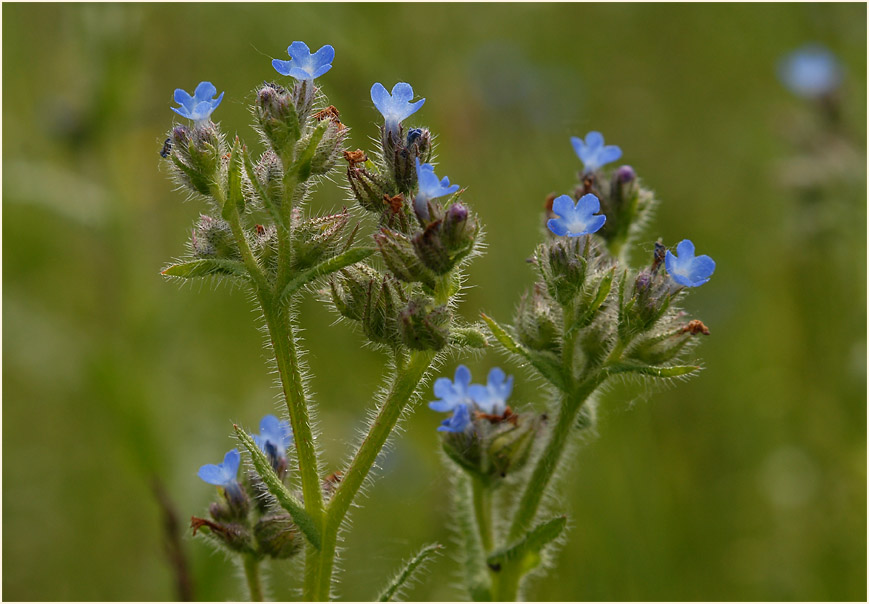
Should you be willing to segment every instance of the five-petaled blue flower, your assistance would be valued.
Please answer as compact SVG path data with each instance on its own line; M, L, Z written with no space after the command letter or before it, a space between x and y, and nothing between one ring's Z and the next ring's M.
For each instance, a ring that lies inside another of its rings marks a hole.
M559 218L550 219L547 223L548 228L556 235L563 236L575 237L596 232L602 227L606 220L606 215L595 215L600 209L600 201L594 194L586 194L576 202L568 195L562 195L554 200L552 210Z
M218 93L215 87L211 82L202 82L196 87L193 97L183 89L176 89L174 93L174 100L181 106L177 108L173 107L171 109L180 115L192 120L198 124L202 123L209 120L211 114L220 104L224 95L223 91L216 99L212 97Z
M435 382L434 387L434 394L441 400L429 402L429 407L435 411L442 412L447 412L452 411L461 405L466 405L472 402L469 392L469 387L471 380L471 374L469 369L465 365L460 365L456 368L454 381L450 381L450 379L445 377L438 378Z
M780 78L789 89L796 94L808 98L815 98L820 97L835 90L841 82L842 72L839 62L831 51L819 45L809 45L792 52L780 61L778 70Z
M618 160L622 155L620 147L613 145L604 145L604 138L600 132L592 131L587 134L585 140L575 137L571 137L571 142L576 153L579 158L583 163L585 172L591 172L596 170L608 163Z
M272 65L280 74L292 77L299 81L312 80L326 74L331 68L335 53L334 48L330 45L324 45L319 50L312 54L309 48L304 42L295 41L286 49L292 60L287 61L276 59L272 59Z
M207 483L225 488L231 490L238 488L237 475L240 464L240 454L238 450L234 448L225 454L223 463L219 464L207 464L202 466L198 472L198 476Z
M385 127L387 132L397 133L401 122L420 109L425 102L424 98L412 103L414 93L410 84L400 82L394 85L391 95L381 83L375 83L371 89L371 98L375 106L385 119Z
M421 164L418 157L416 159L416 169L418 181L418 192L413 201L416 213L423 218L427 219L429 215L427 204L432 199L451 194L455 192L459 189L458 185L450 185L449 178L445 177L439 180L435 173L432 165L427 163Z
M280 420L275 416L270 414L263 417L260 423L260 435L252 435L255 442L260 449L268 456L276 460L285 457L287 449L293 442L293 434L289 423L285 420Z
M513 384L513 376L506 376L505 372L499 368L497 367L491 369L488 375L487 385L472 384L469 388L469 394L479 409L486 414L495 415L502 415L506 409L506 399L511 395Z
M677 284L688 287L696 287L708 282L715 269L715 263L708 255L695 256L695 245L687 239L680 242L677 246L677 252L678 256L674 255L668 250L665 257L665 264L667 272Z
M464 404L459 404L454 410L452 415L448 418L442 421L441 425L437 429L437 431L459 433L463 432L472 424L468 405Z

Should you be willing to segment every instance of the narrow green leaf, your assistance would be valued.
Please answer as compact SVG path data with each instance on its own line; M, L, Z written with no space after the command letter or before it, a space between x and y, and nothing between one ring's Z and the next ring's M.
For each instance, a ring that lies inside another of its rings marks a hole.
M605 275L601 280L594 298L590 303L585 311L570 328L566 335L570 334L577 329L580 329L591 324L600 308L612 289L612 284L615 268Z
M161 273L166 276L188 278L192 278L221 275L238 277L249 278L249 274L245 266L242 262L225 259L199 259L172 265L164 269Z
M415 572L422 569L427 561L436 555L443 547L438 543L433 543L425 546L409 561L405 563L402 569L390 582L385 589L381 591L380 595L377 600L381 602L393 601L393 599L400 596L400 591L412 578Z
M278 502L289 514L315 548L320 549L321 538L319 529L304 509L303 505L286 487L274 471L266 456L255 443L252 437L238 426L234 425L236 433L242 443L251 455L254 467L268 489Z
M245 206L242 188L242 158L241 160L243 146L237 136L231 151L227 175L227 195L222 212L224 218L229 220L230 212L237 211L240 215L243 211Z
M539 554L545 546L557 538L565 528L567 520L567 516L559 516L536 526L523 537L517 541L503 548L497 550L488 556L487 563L492 570L499 570L508 563L524 563L526 558L539 559Z
M256 175L254 165L247 149L245 147L243 157L244 167L249 179L253 186L256 193L271 216L275 223L282 226L286 229L286 225L284 224L283 217L271 198L263 189Z
M567 389L560 367L555 359L540 353L530 351L515 341L511 335L496 322L485 314L481 313L482 318L497 341L509 351L526 359L542 375L554 385L563 391Z
M281 295L281 299L286 299L307 284L319 277L327 275L360 261L366 258L375 252L376 248L372 247L358 247L349 250L300 273L291 280L284 289Z
M679 366L659 367L626 363L616 363L606 367L605 371L610 375L622 373L634 373L659 378L670 378L688 375L699 370L700 366Z
M300 182L307 180L310 176L312 160L318 145L322 139L331 121L325 119L319 122L306 141L299 141L307 144L295 163L294 169Z

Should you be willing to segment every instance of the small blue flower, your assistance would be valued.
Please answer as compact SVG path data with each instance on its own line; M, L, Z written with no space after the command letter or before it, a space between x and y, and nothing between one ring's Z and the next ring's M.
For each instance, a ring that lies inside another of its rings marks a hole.
M435 173L432 165L427 163L421 164L418 157L416 159L416 169L419 187L418 192L413 201L415 210L419 216L427 219L429 215L427 204L430 200L454 193L459 189L458 185L450 185L449 178L445 177L440 181Z
M411 103L414 95L412 87L408 83L400 82L394 85L391 95L381 83L375 83L371 89L371 98L378 111L383 115L387 132L397 133L401 122L420 109L425 102L424 98Z
M600 201L594 194L586 194L576 202L568 195L561 195L553 201L553 211L559 218L550 219L547 223L548 228L556 235L563 236L575 237L596 232L602 227L606 220L606 215L595 215L600 209Z
M835 55L827 49L818 45L808 45L790 53L780 61L778 68L779 79L795 94L808 98L818 98L833 91L840 85L842 78L842 69Z
M471 374L468 368L464 365L460 365L456 368L454 382L445 377L438 378L435 382L434 387L434 395L442 400L429 402L429 407L435 411L442 412L447 412L452 411L460 405L464 405L471 404L472 400L468 390L471 380Z
M300 81L313 80L327 73L331 68L335 53L334 48L330 45L324 45L319 50L312 54L309 48L304 42L295 41L286 49L292 60L287 61L276 59L272 59L272 65L280 74L292 77Z
M708 255L695 256L695 245L687 239L680 242L677 246L678 257L674 255L668 250L665 257L666 270L673 280L680 285L688 287L696 287L708 282L715 269L715 263Z
M293 441L293 434L289 422L280 420L272 414L264 416L260 423L260 435L252 435L255 442L260 449L267 455L272 458L277 459L284 458L288 447L292 445Z
M220 104L224 95L223 91L216 99L212 98L217 94L217 90L211 82L202 82L196 87L193 97L183 89L176 89L174 93L174 100L181 106L177 108L173 107L171 109L180 115L192 120L197 124L201 124L209 119L211 114Z
M213 464L207 464L202 466L198 472L198 476L207 483L214 485L223 487L227 489L231 489L238 486L237 479L237 475L240 464L240 454L238 450L234 448L225 454L223 463L217 465Z
M459 433L466 431L472 424L468 405L464 404L456 406L451 416L442 422L436 431Z
M577 137L571 137L571 142L576 153L579 158L583 163L585 172L592 172L602 167L606 164L617 160L623 155L620 147L613 145L604 145L604 138L600 132L592 131L586 135L585 141Z
M490 370L486 387L475 383L469 387L469 393L471 397L481 411L487 414L494 415L502 415L506 409L506 401L509 397L512 391L513 383L513 376L506 376L505 372L499 368L495 367Z

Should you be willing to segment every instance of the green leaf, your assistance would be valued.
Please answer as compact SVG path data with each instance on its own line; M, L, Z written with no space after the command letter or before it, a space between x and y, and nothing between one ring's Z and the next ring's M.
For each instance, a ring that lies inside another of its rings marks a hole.
M394 601L393 599L400 596L401 589L412 579L415 572L422 569L427 561L436 556L443 547L438 543L433 543L423 547L411 560L406 563L402 569L390 582L385 589L381 591L380 595L377 600L381 602Z
M567 516L559 516L536 526L523 537L515 542L490 554L487 559L487 563L492 570L500 570L507 564L519 564L529 570L539 563L539 555L543 548L558 537L566 526Z
M249 278L249 274L245 266L242 262L225 259L199 259L172 265L164 269L161 274L166 276L186 278L193 278L211 276L232 276L236 277Z
M256 175L254 165L247 149L245 147L243 155L243 159L244 167L249 179L252 184L257 195L260 199L274 221L286 230L286 225L278 208L274 205L273 201L266 191L264 191Z
M300 182L309 179L311 172L311 165L317 146L325 134L331 120L326 119L319 122L306 141L299 142L307 145L299 156L294 166L294 170Z
M236 211L240 214L243 212L245 203L242 188L242 160L243 146L238 137L236 137L230 156L229 164L227 174L227 197L222 212L223 217L228 220L231 215L230 212Z
M376 248L372 247L358 247L349 250L300 273L291 280L284 289L281 295L281 299L285 299L293 294L312 281L319 277L327 275L363 260L375 252Z
M562 391L566 391L566 384L560 366L552 356L537 352L530 351L514 340L512 336L490 317L481 312L483 319L494 337L505 349L526 359L543 376Z
M604 276L601 280L594 298L583 313L570 328L566 335L570 334L577 329L585 327L592 323L597 313L611 291L615 268L614 268Z
M293 520L315 548L320 549L321 538L319 529L304 509L303 505L286 487L273 469L266 456L256 444L252 437L239 427L234 425L237 436L251 455L254 467L272 495L276 498L279 504L289 513Z
M649 376L657 378L670 378L688 375L699 370L700 366L678 366L660 367L627 363L616 363L606 367L604 370L608 375L613 375L621 373L635 373Z

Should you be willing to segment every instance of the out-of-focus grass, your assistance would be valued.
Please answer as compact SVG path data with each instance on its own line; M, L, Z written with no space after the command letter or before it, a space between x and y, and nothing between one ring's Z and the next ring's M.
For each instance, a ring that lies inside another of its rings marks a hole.
M578 166L567 137L601 129L664 201L646 241L691 239L719 263L715 278L689 299L687 307L713 330L699 353L706 368L693 382L650 392L618 386L602 397L599 437L584 444L558 506L571 516L570 538L548 578L534 585L535 598L614 600L861 600L866 598L866 307L865 168L839 193L827 238L807 237L791 228L799 206L772 176L778 159L791 152L775 127L782 112L806 110L775 81L775 62L781 54L808 41L823 41L840 56L847 70L845 123L860 152L866 153L866 6L857 5L4 5L3 9L3 588L6 599L168 599L176 597L162 547L160 516L148 484L155 475L165 483L182 519L203 511L214 491L194 476L199 465L219 459L228 447L231 421L251 426L277 407L252 306L241 291L164 284L157 270L180 251L200 205L183 201L158 167L158 151L173 116L168 109L172 89L211 79L227 96L215 117L255 146L246 105L256 82L275 77L268 61L295 39L336 47L334 69L320 81L352 131L352 145L366 146L377 117L367 96L371 82L409 81L428 102L417 118L438 133L440 171L462 185L487 226L489 254L472 265L466 317L483 310L506 320L533 275L524 261L537 241L540 205L548 192L568 192ZM426 541L450 542L446 471L437 460L436 415L421 407L405 426L346 536L341 596L370 599L399 562ZM310 300L302 307L328 468L339 468L363 420L384 360ZM186 540L199 599L244 598L231 564L198 541ZM455 599L457 566L445 555L410 596L415 599ZM291 598L300 567L273 565L273 596ZM520 371L514 401L531 405L540 398L534 385ZM345 204L341 190L329 183L313 203L323 210ZM503 359L493 353L469 362L478 376Z

